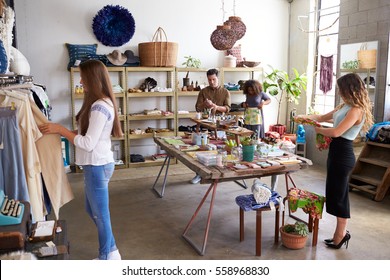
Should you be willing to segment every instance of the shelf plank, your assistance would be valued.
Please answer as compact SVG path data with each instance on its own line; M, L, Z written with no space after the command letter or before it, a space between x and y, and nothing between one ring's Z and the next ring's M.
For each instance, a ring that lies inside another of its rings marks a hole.
M362 191L375 195L376 193L376 187L371 185L358 185L351 183L349 183L349 185L351 188L355 188Z
M153 138L154 134L152 133L146 133L142 134L128 134L128 138L131 140L140 139ZM172 131L173 132L169 132L155 133L155 136L161 137L174 136L175 133Z
M376 187L381 183L381 181L375 178L373 178L368 176L353 174L351 175L351 179L359 180L360 181L367 183Z
M174 119L174 115L165 116L159 115L128 115L128 117L127 119L131 121L138 120L167 120Z
M386 168L390 167L390 162L382 160L370 158L368 158L363 157L359 159L360 161L371 164L378 166L384 167Z
M140 93L128 93L127 96L130 97L142 98L155 97L172 97L174 96L174 92L142 92Z
M199 95L199 91L180 91L180 89L177 93L177 95L181 97L190 96L197 96Z

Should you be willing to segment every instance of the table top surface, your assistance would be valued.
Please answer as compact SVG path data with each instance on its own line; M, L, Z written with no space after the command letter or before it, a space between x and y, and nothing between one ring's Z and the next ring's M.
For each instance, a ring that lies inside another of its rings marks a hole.
M204 165L194 158L191 154L178 150L174 145L168 144L162 137L154 137L154 141L171 157L175 157L181 162L193 171L200 175L202 178L202 183L209 183L215 180L222 181L233 181L237 180L262 177L283 174L291 172L294 172L307 167L313 163L310 160L299 156L293 155L302 162L298 163L291 163L283 165L266 167L267 168L250 168L242 170L237 170L229 167L209 166Z

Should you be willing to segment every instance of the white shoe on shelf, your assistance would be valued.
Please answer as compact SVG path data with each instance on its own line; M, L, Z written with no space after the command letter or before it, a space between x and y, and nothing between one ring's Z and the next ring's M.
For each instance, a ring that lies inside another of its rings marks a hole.
M115 250L115 251L110 252L107 257L107 260L121 260L121 256L119 252L119 250Z
M201 176L197 174L190 182L193 184L198 184L201 180Z

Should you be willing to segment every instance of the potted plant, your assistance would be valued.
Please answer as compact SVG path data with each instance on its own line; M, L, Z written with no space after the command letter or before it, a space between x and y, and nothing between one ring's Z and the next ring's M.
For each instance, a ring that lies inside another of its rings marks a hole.
M295 77L291 79L288 73L282 70L275 69L271 66L272 72L267 74L263 83L263 89L271 95L275 97L278 103L277 122L274 128L270 128L271 131L278 131L281 135L285 133L286 127L280 123L280 116L281 104L284 99L288 102L293 102L298 105L300 96L303 90L306 90L307 80L306 74L299 74L297 70L294 67L293 69Z
M256 149L257 143L257 141L251 137L250 136L240 137L240 142L242 146L242 157L243 161L250 162L252 162L254 158L254 154Z
M184 56L185 60L186 59L182 64L182 65L187 67L188 68L198 68L201 66L201 62L200 59L194 58L191 56ZM183 87L186 86L186 87L190 86L189 72L188 70L184 79L183 77Z
M287 224L281 227L280 230L282 242L282 244L286 247L290 249L300 249L304 247L306 243L309 232L308 227L305 223L297 221L295 224Z

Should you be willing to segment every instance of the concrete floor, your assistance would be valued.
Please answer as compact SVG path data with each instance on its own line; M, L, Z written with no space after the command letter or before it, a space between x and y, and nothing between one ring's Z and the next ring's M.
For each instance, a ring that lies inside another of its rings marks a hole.
M322 240L331 237L335 226L335 218L324 211L323 218L320 222L318 245L311 248L311 233L305 248L298 250L287 249L280 243L275 245L273 241L274 219L274 212L263 212L262 256L255 257L255 212L245 212L246 237L244 242L239 242L239 212L235 200L236 196L250 193L250 189L244 189L235 183L221 183L218 187L205 256L201 256L180 236L208 187L206 184L193 185L188 183L195 174L181 163L170 166L168 184L163 198L157 198L151 189L160 167L134 168L115 171L110 186L110 204L113 229L117 244L123 259L132 260L216 260L220 259L253 260L259 259L272 260L331 260L390 259L390 199L388 195L382 202L374 202L369 195L356 191L350 193L352 219L349 221L348 228L352 236L348 249L343 248L338 250L328 249ZM70 246L70 260L89 260L97 257L97 232L94 225L84 211L83 174L72 173L68 175L76 198L60 209L60 218L67 221ZM324 194L325 171L322 167L313 166L292 175L297 185L301 188ZM207 215L206 211L202 209L189 234L197 243L201 241ZM278 190L281 195L285 195L284 176L278 183ZM266 177L261 180L270 185L270 178ZM287 222L294 222L292 218L287 218Z

